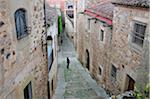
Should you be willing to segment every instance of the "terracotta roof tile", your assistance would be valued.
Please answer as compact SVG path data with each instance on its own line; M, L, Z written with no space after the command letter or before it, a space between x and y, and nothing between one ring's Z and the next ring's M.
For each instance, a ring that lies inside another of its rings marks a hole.
M111 0L104 0L106 1L102 1L97 4L98 5L90 6L92 7L87 10L90 10L96 13L97 14L98 14L103 17L110 19L114 18L113 17L113 15L114 5L109 1Z

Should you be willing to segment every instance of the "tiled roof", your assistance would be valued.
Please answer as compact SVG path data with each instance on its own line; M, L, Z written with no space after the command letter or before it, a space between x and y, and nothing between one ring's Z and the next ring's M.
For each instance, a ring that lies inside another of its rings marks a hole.
M149 8L150 0L112 0L112 3L115 4L125 5L139 7L144 7Z
M112 20L109 19L101 16L97 14L92 12L89 10L85 10L84 13L92 17L100 20L108 24L108 25L112 25Z
M114 18L113 17L113 14L114 6L111 2L110 0L104 0L106 1L101 0L98 4L94 5L90 8L87 9L90 10L97 14L98 14L103 17L110 19Z

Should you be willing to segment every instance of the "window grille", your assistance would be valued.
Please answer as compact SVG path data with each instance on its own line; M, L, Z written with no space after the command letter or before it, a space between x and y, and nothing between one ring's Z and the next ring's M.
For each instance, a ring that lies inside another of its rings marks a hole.
M139 23L135 23L134 26L132 34L132 42L136 44L141 47L143 47L144 40L146 28L146 24Z

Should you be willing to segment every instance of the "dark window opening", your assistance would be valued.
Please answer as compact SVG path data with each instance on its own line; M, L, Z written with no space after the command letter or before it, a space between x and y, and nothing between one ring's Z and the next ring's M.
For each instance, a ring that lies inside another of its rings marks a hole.
M68 9L73 9L73 5L68 5Z
M117 68L112 64L111 75L112 77L116 79L116 74L117 76L116 71L117 73Z
M32 87L31 82L25 87L24 92L24 99L32 99Z
M105 31L101 30L100 40L103 41L104 41L104 32Z
M49 82L48 80L47 87L48 95L48 99L50 99L50 87Z
M90 30L91 26L90 28L90 19L88 19L88 24L86 25L88 25L87 29Z
M70 18L74 18L74 14L73 10L70 10L66 11L66 12L69 17Z
M102 70L100 66L99 69L99 75L102 75Z
M48 68L50 72L50 70L54 60L53 49L52 50L52 51L50 55L49 57L48 55Z
M14 17L15 15L15 24L16 28L17 38L20 39L27 35L28 34L27 29L26 16L26 11L24 9L20 9L16 11Z
M86 66L89 71L90 69L90 57L89 52L90 51L86 50Z
M52 92L54 90L53 81L52 79L51 88L52 86Z

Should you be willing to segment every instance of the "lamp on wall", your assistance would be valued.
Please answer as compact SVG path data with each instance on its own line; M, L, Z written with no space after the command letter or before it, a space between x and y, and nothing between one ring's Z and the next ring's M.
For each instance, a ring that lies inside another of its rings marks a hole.
M97 19L95 17L95 23L94 21L95 25L97 23Z

